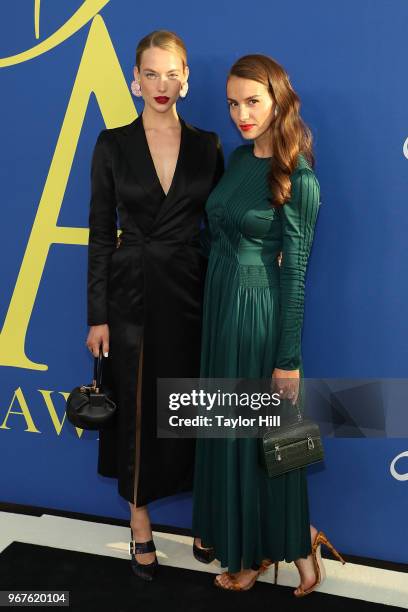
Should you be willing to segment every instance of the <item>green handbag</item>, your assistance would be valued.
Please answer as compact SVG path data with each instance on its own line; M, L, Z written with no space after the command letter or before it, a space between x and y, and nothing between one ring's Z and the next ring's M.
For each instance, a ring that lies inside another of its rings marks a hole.
M274 477L285 473L323 460L324 456L323 447L318 424L308 419L304 419L299 415L298 421L283 428L279 427L273 429L266 432L261 440L260 451L260 461L266 470L269 477Z

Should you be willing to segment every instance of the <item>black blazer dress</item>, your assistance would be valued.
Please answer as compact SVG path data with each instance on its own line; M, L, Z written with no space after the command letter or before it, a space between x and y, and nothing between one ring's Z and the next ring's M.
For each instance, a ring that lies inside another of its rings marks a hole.
M191 489L194 463L194 441L156 438L156 378L183 378L199 376L201 317L205 264L200 247L200 234L207 197L223 172L223 156L217 134L191 127L181 119L181 138L179 155L172 184L166 197L159 181L148 146L141 116L128 125L102 131L98 138L92 159L88 262L88 325L109 324L110 348L105 370L105 381L112 387L118 407L117 417L110 427L99 432L98 473L118 479L118 491L123 498L140 506L157 499ZM122 233L117 236L118 225Z

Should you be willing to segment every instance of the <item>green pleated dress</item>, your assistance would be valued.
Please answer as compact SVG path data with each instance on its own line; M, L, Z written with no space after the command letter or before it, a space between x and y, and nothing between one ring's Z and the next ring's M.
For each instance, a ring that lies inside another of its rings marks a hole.
M227 170L208 200L206 207L211 239L204 303L201 373L202 378L269 378L276 367L286 370L301 369L301 334L303 315L305 273L319 206L319 185L313 172L303 156L299 156L298 166L292 176L292 199L282 207L271 207L270 193L267 182L270 160L255 157L252 145L243 145L233 152ZM217 560L232 573L266 559L291 561L300 557L307 557L311 550L306 472L304 468L270 479L259 464L257 439L197 439L193 510L193 533L203 541L203 546L214 546ZM281 251L283 255L280 268L276 257Z

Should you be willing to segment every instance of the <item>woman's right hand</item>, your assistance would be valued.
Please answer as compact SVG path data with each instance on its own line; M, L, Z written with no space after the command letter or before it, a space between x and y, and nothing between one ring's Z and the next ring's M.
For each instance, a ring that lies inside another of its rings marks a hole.
M108 324L104 324L100 325L91 326L89 332L86 342L86 345L92 353L94 357L99 357L99 349L101 345L105 357L108 357L109 349L109 329Z

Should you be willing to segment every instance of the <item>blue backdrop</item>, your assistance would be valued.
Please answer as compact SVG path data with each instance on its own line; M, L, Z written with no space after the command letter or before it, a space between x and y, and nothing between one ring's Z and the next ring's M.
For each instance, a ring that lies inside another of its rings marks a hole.
M18 1L0 8L0 123L1 127L0 172L2 226L0 250L0 500L126 518L129 505L116 494L116 481L96 475L97 434L79 432L63 419L66 393L89 376L92 361L85 347L86 252L90 155L100 128L129 122L137 114L129 91L136 41L155 28L174 29L187 43L191 73L189 94L177 109L188 122L219 133L227 156L241 141L228 116L225 95L225 75L235 59L248 52L268 53L285 66L302 100L303 117L313 130L322 201L308 276L304 336L304 370L309 377L405 377L408 354L406 309L408 266L405 242L407 232L408 88L405 47L408 4L405 0L326 0L275 2L270 0L200 3L155 1L154 6L127 0L71 0L65 3L48 0ZM325 468L311 468L309 483L312 521L345 553L407 562L408 537L406 528L408 480L394 478L389 467L395 456L408 450L408 440L341 440L327 440ZM189 495L156 502L151 508L153 522L190 526L191 499ZM398 462L398 472L408 472L407 456Z

